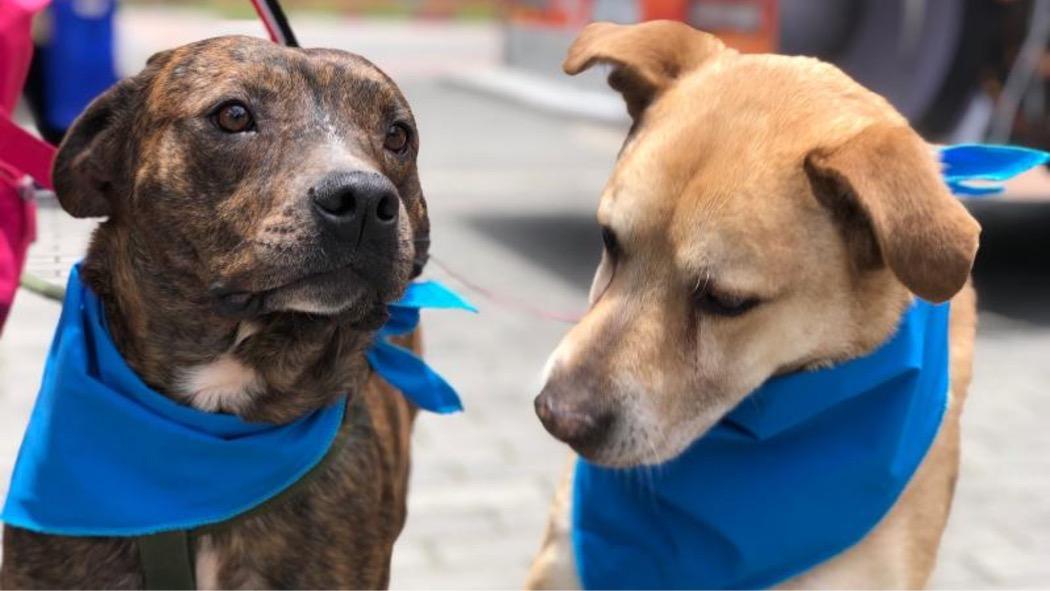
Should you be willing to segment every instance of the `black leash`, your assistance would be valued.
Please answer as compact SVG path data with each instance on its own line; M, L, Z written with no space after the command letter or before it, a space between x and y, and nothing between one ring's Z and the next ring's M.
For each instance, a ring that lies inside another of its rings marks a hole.
M296 37L278 0L251 0L270 37L273 42L289 47L300 47Z

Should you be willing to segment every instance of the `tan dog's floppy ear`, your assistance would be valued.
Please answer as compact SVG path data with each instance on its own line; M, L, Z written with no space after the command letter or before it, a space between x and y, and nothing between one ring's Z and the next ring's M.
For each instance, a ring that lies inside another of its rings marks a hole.
M980 226L950 192L943 181L931 147L906 125L874 124L840 146L826 151L817 150L807 157L805 167L815 194L820 201L847 222L847 233L870 232L869 247L862 263L884 261L901 282L915 294L934 303L948 300L963 287L969 276L977 250ZM857 235L846 235L852 246L859 242Z
M109 216L114 213L113 200L129 188L120 185L132 172L126 169L129 164L128 143L134 108L147 81L168 58L171 52L161 52L150 57L146 70L136 76L122 80L95 99L73 123L60 146L53 165L52 175L57 197L63 208L74 217L94 217Z
M677 21L652 21L635 25L621 25L604 22L588 24L570 48L562 69L568 74L575 75L599 63L610 64L615 68L609 76L609 84L623 95L631 117L636 120L656 96L682 74L696 68L705 61L725 50L723 43L715 37Z

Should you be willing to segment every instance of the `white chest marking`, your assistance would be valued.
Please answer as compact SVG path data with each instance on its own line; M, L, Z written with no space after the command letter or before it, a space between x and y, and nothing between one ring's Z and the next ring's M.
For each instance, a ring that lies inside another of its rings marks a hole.
M209 412L225 412L234 413L245 410L250 404L254 396L263 389L261 377L251 368L236 360L231 351L241 343L260 329L252 322L243 322L239 325L235 340L229 351L210 362L181 370L178 385L178 392L195 408Z
M195 571L196 585L197 589L203 589L208 590L219 589L218 577L219 565L218 553L213 546L211 538L207 534L200 537L196 553L195 562Z
M210 412L236 412L245 410L250 404L255 396L262 388L261 380L256 371L237 360L229 353L225 353L213 361L183 370L178 389L193 407Z

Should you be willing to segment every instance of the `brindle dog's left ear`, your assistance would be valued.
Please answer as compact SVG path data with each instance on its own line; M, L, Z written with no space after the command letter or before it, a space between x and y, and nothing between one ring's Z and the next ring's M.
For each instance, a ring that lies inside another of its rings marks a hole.
M58 200L64 209L75 217L100 217L114 215L117 200L131 188L126 186L131 172L128 168L131 160L129 136L135 111L147 82L169 56L171 52L161 52L151 57L142 73L119 82L95 99L74 122L60 146L53 165L52 175Z
M861 268L885 263L903 284L915 294L933 303L948 300L964 286L969 276L977 250L980 226L948 189L943 180L931 147L907 125L873 124L840 146L812 152L805 160L805 169L817 200L830 209L843 226L845 237L858 259Z
M681 75L698 67L727 49L718 38L676 21L652 21L635 25L621 25L605 22L593 23L584 28L569 50L563 69L568 75L575 75L599 63L611 64L614 68L608 79L609 85L623 95L629 114L636 121L655 97Z

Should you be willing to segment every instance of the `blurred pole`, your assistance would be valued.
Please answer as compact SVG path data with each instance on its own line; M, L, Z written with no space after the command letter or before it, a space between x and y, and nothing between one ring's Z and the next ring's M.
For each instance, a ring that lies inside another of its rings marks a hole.
M1034 0L1028 32L1008 76L995 109L987 138L991 143L1005 143L1009 141L1020 105L1039 68L1050 38L1050 0Z

